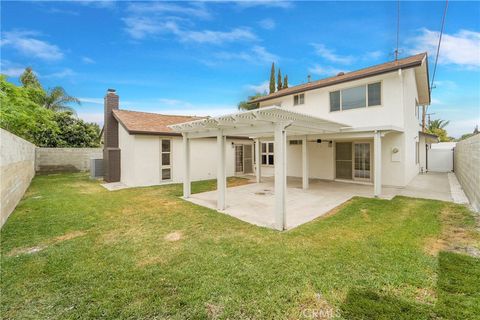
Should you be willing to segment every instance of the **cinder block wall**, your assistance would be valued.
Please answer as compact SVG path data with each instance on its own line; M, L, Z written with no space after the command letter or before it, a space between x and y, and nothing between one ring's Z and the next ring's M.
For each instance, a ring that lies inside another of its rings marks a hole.
M36 171L40 173L68 172L90 171L90 158L95 157L102 158L102 148L37 148L36 153Z
M454 156L454 171L463 189L475 211L480 211L480 134L478 134L465 140L461 141L456 144Z
M35 174L35 145L5 130L0 129L0 190L1 194L0 205L0 226L2 226L23 196Z

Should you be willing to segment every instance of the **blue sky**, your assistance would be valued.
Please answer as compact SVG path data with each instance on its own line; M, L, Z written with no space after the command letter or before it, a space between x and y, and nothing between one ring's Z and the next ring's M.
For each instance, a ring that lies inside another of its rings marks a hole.
M32 66L46 88L61 84L70 94L82 99L82 105L76 108L79 116L89 121L102 122L103 96L107 88L116 88L120 96L122 108L176 114L215 115L234 111L239 100L266 88L272 60L288 75L290 86L305 82L309 73L316 79L392 60L396 41L396 2L114 2L75 1L67 2L1 2L1 72L10 76L14 83L25 66ZM480 118L480 3L450 1L430 111L432 118L450 119L449 132L453 137L471 131ZM434 58L444 1L434 2L401 2L400 41L401 57L427 50L430 54L430 74L433 73Z

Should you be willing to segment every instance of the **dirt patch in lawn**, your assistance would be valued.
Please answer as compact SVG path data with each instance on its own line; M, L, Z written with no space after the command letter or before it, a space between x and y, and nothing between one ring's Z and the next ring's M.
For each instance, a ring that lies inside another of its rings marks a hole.
M84 236L86 233L82 231L73 231L60 236L58 236L44 243L37 246L30 247L16 248L12 249L8 254L5 255L9 256L18 256L24 254L33 254L41 251L45 249L51 245L82 236Z
M429 238L425 241L424 249L426 253L436 256L441 251L451 251L469 254L475 256L480 252L478 248L480 245L480 235L474 229L474 225L468 225L463 222L468 217L459 215L455 212L450 204L446 204L440 214L440 220L442 224L442 230L439 237Z
M170 233L165 236L164 239L165 240L171 242L173 242L178 241L182 239L182 233L178 231L176 231L171 233Z

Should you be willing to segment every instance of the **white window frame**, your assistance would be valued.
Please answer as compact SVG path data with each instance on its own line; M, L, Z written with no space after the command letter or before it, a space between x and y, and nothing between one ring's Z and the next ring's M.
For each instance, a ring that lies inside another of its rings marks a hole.
M273 156L274 158L274 154L275 150L271 151L270 150L269 146L271 145L274 146L274 142L272 141L264 141L266 142L261 142L261 149L260 147L261 155L260 159L261 161L261 165L264 166L274 166L274 162L272 165L269 160L269 156ZM263 160L263 156L266 156L266 162L264 165ZM263 147L264 143L266 145L265 152L263 151Z
M293 104L294 106L301 105L305 104L305 93L301 93L293 95ZM297 100L299 102L295 103L295 97L298 97ZM302 99L299 98L302 97ZM301 102L299 101L302 100Z
M353 110L365 109L384 106L383 105L383 82L384 81L380 80L379 81L375 81L367 83L366 84L347 87L340 89L334 90L327 92L329 93L328 98L329 96L329 105L328 103L329 112L333 113L334 112L341 112ZM365 107L353 108L345 110L343 108L343 104L342 91L347 90L353 88L362 87L360 86L365 86ZM380 103L379 105L375 105L369 106L368 103L368 86L372 84L377 84L375 83L380 83ZM340 108L341 109L332 111L331 108L330 93L336 92L340 92Z
M164 182L167 181L171 181L172 179L173 174L172 165L172 150L173 146L172 139L170 139L160 138L160 181ZM170 162L169 160L170 165L163 165L163 154L169 154ZM170 151L163 151L163 142L164 140L169 141L170 145ZM163 170L165 169L169 169L170 171L170 178L168 179L164 179L163 176Z

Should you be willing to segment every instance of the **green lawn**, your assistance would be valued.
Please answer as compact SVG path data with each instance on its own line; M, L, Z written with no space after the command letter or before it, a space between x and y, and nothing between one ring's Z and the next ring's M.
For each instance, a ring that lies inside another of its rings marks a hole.
M444 202L397 197L390 201L374 199L356 198L345 205L336 213L313 221L288 232L280 232L254 226L206 208L200 207L180 199L182 185L141 188L109 192L83 174L61 174L36 177L24 198L1 231L1 314L3 318L30 319L34 318L185 319L211 318L238 319L305 319L334 317L348 319L473 319L480 314L480 260L468 256L444 251L447 247L479 246L479 236L474 230L474 218L464 207ZM193 192L215 189L215 182L193 183Z

